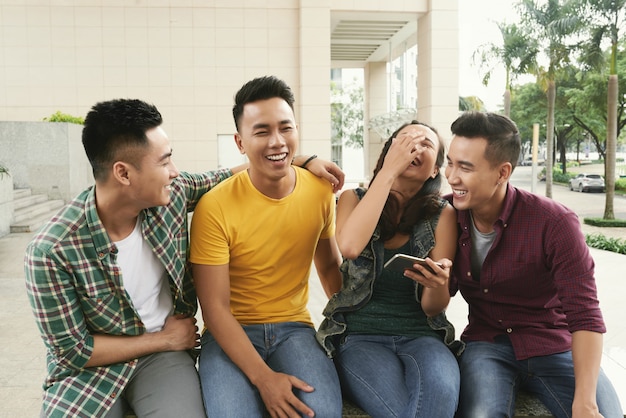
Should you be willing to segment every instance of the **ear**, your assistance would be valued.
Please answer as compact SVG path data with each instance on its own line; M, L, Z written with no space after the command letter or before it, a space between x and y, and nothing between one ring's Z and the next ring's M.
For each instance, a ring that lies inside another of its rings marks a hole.
M432 175L431 174L431 178L436 178L440 171L440 168L436 166L434 167L434 171Z
M243 146L243 142L241 137L239 133L235 133L234 136L234 140L241 154L245 154L245 150Z
M510 162L506 162L501 164L498 171L499 175L498 180L498 184L502 184L508 182L512 173L513 170L512 165Z
M120 161L118 161L113 164L112 172L112 176L114 180L121 184L126 185L130 185L130 179L129 168L127 163Z

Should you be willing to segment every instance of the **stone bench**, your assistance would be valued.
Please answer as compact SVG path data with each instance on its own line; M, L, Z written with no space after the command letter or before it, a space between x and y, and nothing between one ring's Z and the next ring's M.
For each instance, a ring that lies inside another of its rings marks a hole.
M523 392L519 392L516 401L516 405L514 418L530 417L541 418L551 418L553 416L545 406L539 400L527 393ZM347 400L344 401L342 417L347 418L371 418L365 412Z
M514 418L530 417L541 418L549 418L553 417L544 405L540 401L528 394L523 392L520 392L517 397L515 413ZM344 418L371 418L369 415L349 401L345 400L344 401L342 416ZM126 418L137 418L134 414L130 413L126 414Z

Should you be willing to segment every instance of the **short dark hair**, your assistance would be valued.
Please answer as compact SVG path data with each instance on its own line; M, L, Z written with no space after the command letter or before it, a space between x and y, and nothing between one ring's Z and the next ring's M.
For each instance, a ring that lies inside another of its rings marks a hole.
M418 193L410 197L403 207L400 207L399 201L393 193L389 194L379 220L378 225L380 229L382 241L392 238L397 232L411 233L413 227L422 219L429 219L439 211L440 203L439 198L441 194L442 175L441 171L433 178L428 178ZM440 170L443 165L445 157L445 145L435 128L416 120L402 124L388 139L383 147L372 176L370 183L374 181L378 173L382 168L385 159L393 140L401 130L410 125L420 125L429 128L436 134L439 147L435 163ZM401 214L400 221L397 221L399 212Z
M487 140L487 145L485 153L485 158L489 161L492 166L505 162L510 162L515 169L519 158L521 147L521 141L518 129L515 123L509 118L503 115L489 112L467 111L460 116L451 124L451 131L454 135L469 138L483 138Z
M160 126L163 121L160 113L155 106L137 99L116 99L97 103L92 107L85 119L82 135L82 142L87 156L92 167L93 175L96 180L103 180L107 177L111 164L122 156L129 159L133 162L137 160L136 154L128 151L132 148L143 147L147 146L148 142L146 135L147 130Z
M266 76L256 78L243 85L235 95L235 103L233 107L233 116L237 131L239 130L239 123L245 105L260 100L265 100L277 97L284 99L293 111L295 99L291 88L283 81L274 76Z

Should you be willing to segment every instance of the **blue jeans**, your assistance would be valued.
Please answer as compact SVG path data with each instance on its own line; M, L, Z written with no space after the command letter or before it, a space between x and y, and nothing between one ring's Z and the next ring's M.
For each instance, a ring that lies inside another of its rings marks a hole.
M337 374L332 362L325 354L315 338L315 330L306 324L294 322L272 324L244 325L243 329L259 354L273 371L296 376L316 389L310 393L294 390L297 397L314 411L316 417L342 417L342 398ZM199 371L206 412L209 417L231 418L250 417L262 417L265 410L265 406L257 389L253 386L245 375L227 356L209 332L205 332L202 338L202 347L199 362Z
M461 391L458 417L486 418L514 416L516 392L521 388L533 394L542 401L556 418L571 418L575 383L571 351L551 355L534 357L524 360L516 360L510 341L506 338L493 343L487 342L468 342L460 360L461 382ZM600 370L597 388L597 402L601 414L606 418L619 418L623 417L618 397L606 375Z
M342 387L346 395L373 417L387 418L392 417L453 417L457 406L460 382L459 371L456 358L443 342L433 337L411 338L407 337L353 334L346 337L339 347L335 362Z

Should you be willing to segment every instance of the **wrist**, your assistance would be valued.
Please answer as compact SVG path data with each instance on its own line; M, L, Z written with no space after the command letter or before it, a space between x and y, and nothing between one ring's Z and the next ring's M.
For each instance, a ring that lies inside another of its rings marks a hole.
M316 158L317 158L317 155L314 154L312 155L306 159L302 165L300 165L301 168L306 169L306 167L310 162Z

